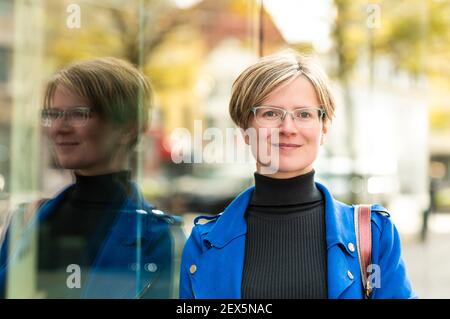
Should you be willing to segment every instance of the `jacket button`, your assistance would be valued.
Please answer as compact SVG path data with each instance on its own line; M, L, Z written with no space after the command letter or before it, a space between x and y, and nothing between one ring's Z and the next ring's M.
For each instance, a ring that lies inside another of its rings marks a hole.
M207 248L212 248L212 246L211 242L210 242L206 240L205 239L205 244Z
M353 274L349 271L348 270L347 274L350 279L353 280L354 278Z
M144 269L148 272L152 272L152 273L157 271L158 268L156 264L154 263L147 263L146 265L145 263Z
M353 252L355 251L355 247L353 243L351 241L347 246L350 251Z
M190 273L193 274L196 272L197 268L198 267L194 264L192 264L189 269Z
M129 268L134 272L138 271L139 269L139 265L136 263L131 263L130 265L129 263Z

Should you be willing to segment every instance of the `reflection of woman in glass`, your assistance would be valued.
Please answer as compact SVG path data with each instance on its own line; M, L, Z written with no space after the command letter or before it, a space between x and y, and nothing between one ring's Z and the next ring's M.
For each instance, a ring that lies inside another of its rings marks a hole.
M233 84L230 106L230 114L235 123L243 129L246 142L250 144L257 161L257 171L255 175L255 185L242 193L218 216L198 218L183 253L181 271L180 296L184 298L360 298L364 297L354 224L354 207L336 201L325 186L314 181L313 164L328 132L328 125L334 114L335 104L326 76L311 60L292 52L287 52L263 58L244 71ZM408 298L414 296L402 261L399 236L385 209L377 204L371 207L372 247L372 262L380 272L371 277L375 283L370 298Z
M31 227L38 227L38 288L50 297L78 297L123 298L146 297L168 298L173 296L173 261L177 259L173 254L174 234L182 234L178 220L157 210L144 200L136 185L131 181L128 161L139 136L146 128L151 90L144 76L129 63L115 58L103 58L74 64L58 72L48 83L45 94L45 104L42 113L42 123L52 144L57 163L63 168L73 170L76 182L54 198L42 204ZM81 289L67 288L67 267L72 264L79 265L81 269ZM15 258L10 258L10 268Z

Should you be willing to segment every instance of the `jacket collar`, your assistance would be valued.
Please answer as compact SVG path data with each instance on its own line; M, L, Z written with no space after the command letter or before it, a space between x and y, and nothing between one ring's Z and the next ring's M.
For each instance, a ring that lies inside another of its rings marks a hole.
M247 226L244 217L247 208L254 190L254 186L248 188L238 195L225 209L211 230L204 238L207 241L213 246L220 248L226 245L235 238L246 234L247 230Z
M125 243L136 242L136 225L144 222L143 216L149 214L155 208L145 200L137 185L133 182L130 182L130 193L120 209L120 213L115 220L113 229L118 232L121 232L121 237ZM61 202L69 191L73 189L74 183L60 192L56 197L45 202L39 209L38 218L32 225L36 222L43 221L56 211L55 209ZM138 229L144 228L144 230L149 226L147 222ZM146 231L143 235L148 234Z
M247 226L244 220L244 215L246 211L254 189L254 185L241 193L227 206L213 227L206 233L207 229L205 229L204 238L214 246L220 248L226 245L233 239L246 234L247 230ZM325 201L326 233L327 247L328 249L334 245L339 244L346 248L348 243L356 241L353 234L349 230L347 224L353 225L352 219L352 214L347 213L347 206L335 200L328 189L320 183L316 182L317 188L321 191L324 196ZM351 254L353 252L347 251Z
M334 199L328 189L320 183L315 183L324 196L325 200L325 216L327 248L328 280L328 297L331 299L342 298L347 290L351 288L355 282L359 280L359 267L356 249L350 249L350 242L356 248L356 239L354 231L353 214L352 207L344 204Z
M141 209L143 210L154 209L154 207L148 204L144 199L142 194L139 190L138 186L134 182L130 182L130 193L124 203L123 208L130 209ZM39 209L39 220L45 219L64 198L70 190L71 191L75 186L75 184L71 184L65 188L57 195L53 198L46 201L44 203Z
M348 225L353 225L353 215L349 212L350 206L344 204L334 199L328 189L323 185L316 182L316 185L324 196L325 202L326 235L327 245L327 249L329 249L336 244L340 244L345 247L348 253L353 254L348 248L348 243L352 242L355 244L356 239L354 235L353 228L349 229Z

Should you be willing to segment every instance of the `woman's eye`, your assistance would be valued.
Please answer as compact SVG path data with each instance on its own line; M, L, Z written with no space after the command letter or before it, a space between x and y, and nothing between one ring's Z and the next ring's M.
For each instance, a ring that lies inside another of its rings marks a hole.
M299 113L299 117L305 119L305 118L309 118L311 117L311 113L309 112L304 111Z
M278 115L278 113L274 111L267 111L262 115L265 117L277 117Z
M81 110L73 110L71 113L71 117L74 119L86 119L89 115L89 110L83 110L79 109Z
M75 118L84 118L84 112L80 111L73 111L72 113L72 117Z
M48 111L47 113L46 111L46 116L51 119L57 119L59 116L59 112L55 111Z

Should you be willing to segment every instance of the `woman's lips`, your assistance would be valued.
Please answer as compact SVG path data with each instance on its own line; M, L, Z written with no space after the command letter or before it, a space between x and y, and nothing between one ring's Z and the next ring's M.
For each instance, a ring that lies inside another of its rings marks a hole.
M59 143L55 143L55 145L58 150L65 151L70 151L72 150L80 144L77 142L57 142Z
M277 144L272 144L272 145L281 149L297 149L297 148L301 147L301 145L292 143L279 143Z

